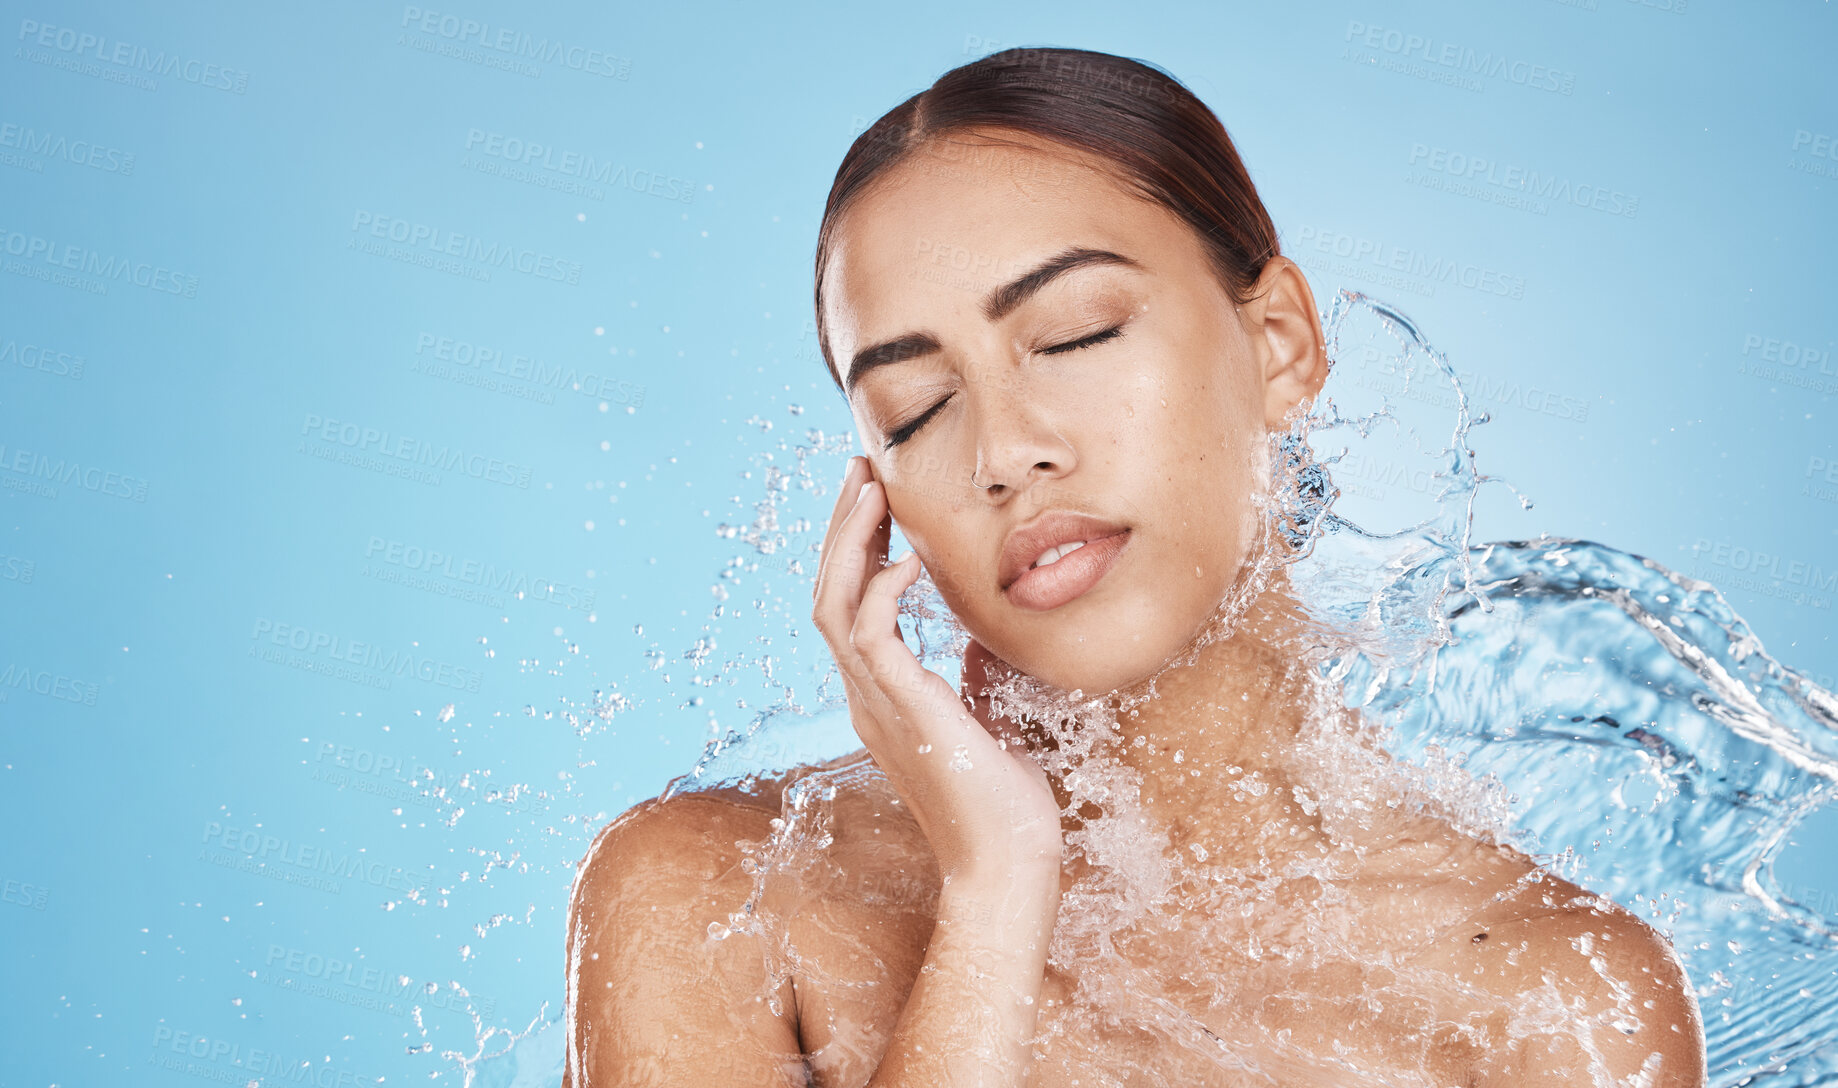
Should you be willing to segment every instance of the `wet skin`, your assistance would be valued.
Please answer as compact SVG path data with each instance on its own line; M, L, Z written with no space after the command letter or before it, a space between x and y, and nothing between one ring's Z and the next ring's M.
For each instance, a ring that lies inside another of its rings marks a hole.
M790 920L786 936L803 963L778 990L784 1009L776 1017L755 997L767 988L761 947L749 937L706 940L707 922L727 919L754 889L735 843L769 838L784 786L813 768L800 768L747 794L727 789L641 806L604 833L578 886L569 930L581 949L604 949L603 958L579 966L575 1045L601 1074L577 1083L867 1085L916 979L937 919L939 879L924 838L884 779L870 773L838 794L826 865L800 885L776 887L763 906ZM1577 1018L1615 1008L1615 985L1626 985L1643 1021L1639 1032L1614 1039L1616 1064L1636 1070L1647 1053L1661 1054L1657 1085L1703 1084L1699 1021L1668 946L1638 918L1556 877L1526 883L1538 867L1512 849L1481 844L1432 821L1403 822L1376 835L1392 841L1360 871L1338 882L1351 902L1336 914L1369 955L1390 954L1399 971L1448 981L1381 1008L1349 1010L1348 996L1386 988L1388 974L1369 965L1284 975L1281 966L1252 966L1226 946L1199 973L1259 970L1259 984L1272 994L1334 983L1316 1000L1291 1000L1257 1009L1260 1029L1292 1031L1296 1046L1331 1054L1337 1045L1359 1072L1325 1065L1288 1067L1278 1053L1257 1055L1285 1084L1586 1085L1587 1057L1562 1036L1509 1045L1506 1009L1551 986L1578 1004ZM1038 1030L1048 1041L1029 1083L1043 1087L1093 1083L1092 1071L1136 1064L1180 1085L1272 1084L1259 1077L1239 1077L1186 1049L1121 1033L1059 1033L1079 971L1074 965L1047 971ZM1270 891L1269 908L1244 928L1277 946L1320 888L1297 880ZM1117 950L1130 963L1165 979L1195 972L1196 963L1159 954L1160 933L1117 933ZM1198 996L1183 1004L1198 1024L1225 1039L1245 1040L1244 1010L1210 1010ZM870 763L864 750L831 762L823 770ZM1573 945L1591 934L1602 971ZM643 1024L675 1024L678 1038L661 1040ZM612 1069L645 1071L638 1080L602 1080ZM1061 883L1068 889L1084 870L1069 863Z
M1273 258L1244 304L1229 297L1190 227L1075 151L965 139L974 155L918 156L877 181L844 216L826 279L826 323L867 460L852 467L824 558L851 540L865 567L848 583L867 613L893 519L956 616L995 658L1059 688L1132 693L1201 634L1265 537L1251 497L1268 485L1268 436L1321 388L1326 366L1313 296L1293 263ZM1642 921L1538 870L1520 853L1462 835L1436 819L1393 814L1336 840L1294 792L1299 690L1286 677L1303 633L1279 582L1253 602L1239 632L1158 681L1158 700L1127 722L1120 758L1143 777L1143 811L1191 868L1195 844L1222 870L1291 858L1356 857L1334 882L1345 895L1324 912L1312 877L1281 881L1233 937L1196 952L1151 931L1117 933L1118 955L1158 979L1224 975L1257 1006L1211 1009L1201 993L1169 993L1194 1030L1251 1047L1252 1030L1287 1031L1302 1051L1341 1055L1341 1065L1260 1052L1278 1084L1388 1084L1585 1084L1589 1058L1561 1033L1517 1042L1505 1038L1506 1010L1549 994L1579 1020L1631 1007L1630 1029L1599 1032L1601 1065L1659 1087L1703 1083L1699 1014L1671 949ZM978 871L969 851L1000 833L949 837L959 822L915 804L926 767L867 732L868 749L836 762L865 766L838 794L827 868L764 905L787 922L800 962L779 987L780 1012L757 998L767 981L764 951L750 938L706 939L752 891L736 842L766 840L787 779L638 806L603 832L581 867L570 917L571 1083L862 1085L875 1073L938 930L943 875ZM1232 1074L1165 1039L1067 1027L1080 963L1048 966L1038 993L1040 1049L1027 1083L1058 1086L1133 1062L1180 1084L1273 1083ZM1004 542L1057 511L1128 532L1096 574L1076 550L1062 560L1073 595L1023 592ZM1307 940L1289 929L1302 916L1335 928L1348 956L1297 971L1244 952L1250 935L1269 948ZM1254 799L1225 801L1226 767L1254 769L1275 787ZM1396 971L1452 981L1372 1006L1359 995L1387 992ZM1090 259L1018 291L1017 278L1059 257ZM884 364L854 369L856 356L898 340ZM832 618L825 632L841 662L851 637ZM1059 873L1063 891L1085 874L1070 854ZM888 567L909 585L915 566Z

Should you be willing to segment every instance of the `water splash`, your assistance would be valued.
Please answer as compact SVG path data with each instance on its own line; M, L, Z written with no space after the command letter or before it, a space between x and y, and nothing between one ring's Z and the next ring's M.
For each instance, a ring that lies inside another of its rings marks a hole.
M1400 1039L1449 1027L1448 992L1501 1019L1509 1036L1614 1030L1639 1010L1619 1008L1597 1025L1580 1025L1555 993L1524 993L1505 1007L1436 968L1408 970L1346 928L1348 895L1372 843L1398 841L1426 820L1535 854L1553 872L1623 904L1670 937L1704 1011L1712 1084L1805 1084L1838 1074L1838 933L1779 889L1770 866L1795 826L1830 799L1838 773L1838 700L1769 655L1714 587L1598 543L1554 538L1475 545L1470 536L1477 491L1498 482L1478 472L1469 432L1487 418L1473 413L1453 369L1404 315L1363 295L1342 291L1325 323L1333 374L1311 410L1271 444L1272 490L1260 509L1270 540L1177 667L1228 635L1247 604L1275 578L1284 578L1318 636L1290 679L1309 710L1288 771L1293 802L1321 822L1337 848L1305 869L1281 874L1241 864L1140 817L1143 780L1117 756L1131 712L1154 695L1090 699L1011 674L991 694L997 709L1030 718L1053 743L1038 753L1085 819L1066 846L1081 875L1064 898L1049 961L1074 979L1036 1049L1053 1060L1093 1059L1103 1038L1110 1069L1166 1073L1168 1047L1200 1068L1232 1069L1313 1084L1327 1071L1377 1084L1410 1080L1285 1017L1232 1009L1301 1009L1321 1023L1345 1023L1384 1002ZM716 740L666 794L733 784L750 793L767 777L789 782L770 836L743 847L754 891L727 919L702 919L712 938L759 940L773 995L789 974L859 987L799 950L786 921L837 884L834 814L838 798L886 785L872 764L859 759L818 771L812 764L859 748L833 675L804 706L794 692ZM965 638L926 574L902 602L922 662L955 682ZM778 506L795 475L770 473L754 525L722 529L767 558L813 545L822 526L782 526ZM1217 768L1226 802L1254 812L1274 791L1258 769ZM1178 962L1214 963L1218 970L1174 978L1142 969L1124 945L1147 939ZM884 899L922 909L937 893L920 879ZM795 464L837 453L846 443L816 435Z

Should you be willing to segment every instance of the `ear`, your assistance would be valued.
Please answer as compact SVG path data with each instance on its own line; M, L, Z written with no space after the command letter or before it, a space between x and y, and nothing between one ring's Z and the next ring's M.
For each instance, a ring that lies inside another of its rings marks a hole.
M1291 412L1320 393L1328 372L1323 335L1312 292L1299 267L1290 259L1279 256L1269 259L1254 289L1253 298L1240 309L1248 333L1257 345L1263 366L1266 427L1275 430L1287 429Z

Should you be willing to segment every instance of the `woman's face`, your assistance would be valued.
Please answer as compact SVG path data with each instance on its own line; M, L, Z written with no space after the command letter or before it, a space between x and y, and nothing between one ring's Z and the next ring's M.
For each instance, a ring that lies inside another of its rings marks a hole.
M1100 161L1053 144L993 145L962 137L911 156L863 192L837 225L825 278L825 316L832 356L842 373L859 435L896 521L954 613L976 639L1009 664L1056 687L1103 693L1149 676L1197 635L1251 557L1258 520L1252 497L1268 484L1268 435L1326 376L1313 295L1291 261L1272 259L1251 302L1237 308L1218 281L1191 226L1129 190Z

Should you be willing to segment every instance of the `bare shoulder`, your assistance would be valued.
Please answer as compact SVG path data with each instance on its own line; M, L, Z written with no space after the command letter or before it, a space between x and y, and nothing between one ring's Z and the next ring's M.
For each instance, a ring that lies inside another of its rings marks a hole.
M889 970L917 971L937 882L922 835L863 751L820 764L803 766L754 782L749 789L711 789L648 800L622 814L598 833L576 871L568 923L568 1088L603 1084L805 1084L846 1057L832 1039L840 993L854 995L866 981L877 993ZM760 909L785 922L801 968L773 980L761 942L746 938L712 939L710 922L725 922L755 891L755 876L742 867L742 843L763 843L771 837L788 789L818 771L839 785L830 802L829 840L810 880L771 883ZM868 976L842 984L857 969Z
M800 766L756 779L749 789L726 786L649 799L622 813L597 834L578 867L572 898L575 910L597 908L637 893L655 906L661 902L650 893L684 894L698 891L727 892L750 887L752 878L739 868L741 841L763 842L772 832L772 821L780 815L786 789L814 772L843 769L860 762L853 754L821 764ZM852 795L846 802L852 808L858 803Z
M746 899L752 880L740 867L740 841L765 839L777 809L740 791L712 791L646 801L625 812L597 834L577 872L570 904L567 942L569 1054L565 1084L575 1088L604 1084L670 1085L721 1082L803 1085L805 1078L789 981L782 986L777 1014L761 998L768 982L758 951L709 939L709 922L724 919Z
M1543 870L1517 851L1506 850L1520 874L1507 890L1442 939L1419 962L1443 961L1440 965L1505 997L1547 1026L1516 1040L1512 1054L1503 1054L1487 1083L1522 1085L1588 1083L1591 1051L1617 1081L1655 1088L1698 1088L1706 1082L1704 1038L1700 1010L1680 959L1664 936L1622 905Z

